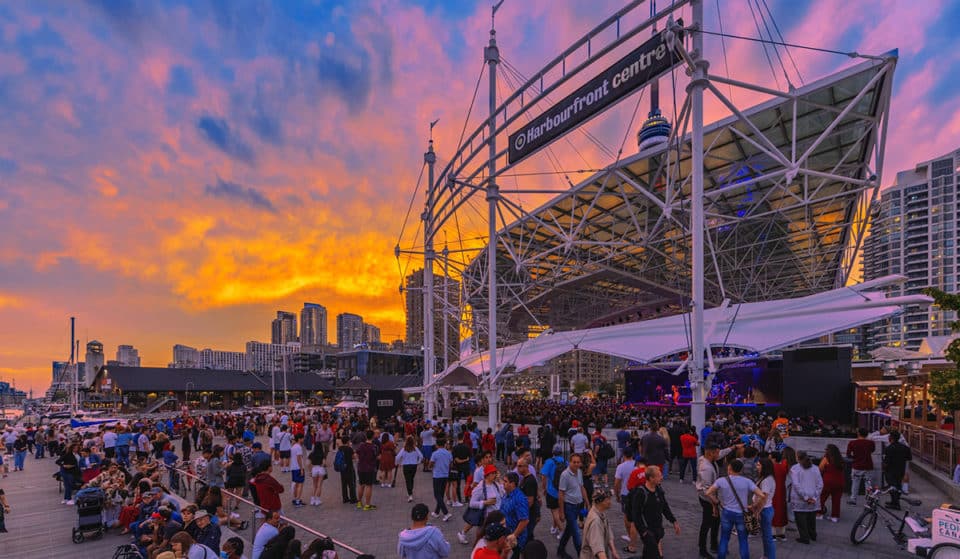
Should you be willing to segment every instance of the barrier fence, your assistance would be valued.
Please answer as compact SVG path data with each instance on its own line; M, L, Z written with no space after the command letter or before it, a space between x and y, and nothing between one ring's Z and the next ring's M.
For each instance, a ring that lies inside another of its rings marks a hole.
M359 558L366 559L374 559L374 556L364 552L288 517L281 515L282 522L295 528L299 531L305 532L317 538L329 538L338 549L342 549ZM262 510L254 502L225 489L221 489L224 499L228 496L251 507L248 530L251 549L258 527L256 512ZM195 497L197 489L205 484L201 478L195 474L179 468L174 468L181 477L179 481L181 487L177 493L186 499L186 495L192 491ZM194 483L184 484L184 478L190 478ZM305 547L309 543L299 536ZM227 510L228 518L232 511ZM232 530L236 533L241 534L236 530ZM223 507L227 508L225 501ZM229 528L228 525L222 528ZM175 489L171 487L172 492Z
M917 425L897 419L888 414L877 412L859 412L859 424L871 431L876 431L882 426L887 424L900 431L904 441L911 449L914 461L919 461L930 465L934 470L942 473L951 478L958 461L958 451L960 451L960 438L950 432Z

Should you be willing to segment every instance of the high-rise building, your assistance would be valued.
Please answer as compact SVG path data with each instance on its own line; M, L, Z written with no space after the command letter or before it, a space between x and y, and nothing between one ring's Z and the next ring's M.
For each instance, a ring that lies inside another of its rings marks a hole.
M327 311L324 306L314 303L304 303L300 316L300 342L304 345L310 345L325 346L328 340L327 321Z
M199 352L199 358L197 364L197 368L215 370L228 370L241 371L246 370L246 352L237 352L217 350L206 348Z
M434 279L434 341L435 349L434 353L442 363L444 352L444 315L447 320L446 336L447 358L450 363L457 361L459 357L460 305L460 284L458 280L435 274ZM424 346L424 319L423 270L419 269L407 276L405 293L406 303L406 340L408 347L418 348Z
M103 344L95 339L86 344L86 352L84 374L79 377L81 384L92 382L98 371L105 363L105 357L103 351Z
M180 344L173 345L173 359L167 368L198 368L199 354L196 348Z
M282 357L287 354L301 351L299 342L289 342L285 344L271 344L253 341L249 341L246 345L245 360L245 370L249 371L264 372L282 372Z
M350 350L363 342L363 320L361 316L350 313L342 313L337 315L337 343L341 351Z
M140 367L141 360L137 349L130 345L119 345L116 354L116 360L119 365L131 367Z
M888 297L918 294L927 286L953 293L959 288L960 259L957 255L957 232L960 227L960 188L957 183L957 176L960 172L960 149L940 157L919 163L912 169L897 173L896 184L882 192L879 202L874 203L870 236L864 242L863 260L864 280L870 280L893 274L903 274L907 279L904 283L884 288ZM950 322L956 319L956 313L932 307L908 306L902 314L870 326L866 342L870 349L882 346L894 346L912 350L918 349L924 337L950 335Z
M364 323L363 328L362 342L366 344L375 344L379 345L381 342L381 333L380 328L372 324Z
M52 361L52 379L54 383L63 380L70 380L65 377L66 370L67 372L68 362L64 361Z
M589 384L591 388L596 389L602 384L614 380L615 374L611 356L586 350L573 350L550 360L549 364L555 374L559 375L561 386L567 386L572 389L576 383L581 382Z
M277 318L272 321L272 344L284 344L298 341L297 324L297 318L295 313L283 311L277 311Z

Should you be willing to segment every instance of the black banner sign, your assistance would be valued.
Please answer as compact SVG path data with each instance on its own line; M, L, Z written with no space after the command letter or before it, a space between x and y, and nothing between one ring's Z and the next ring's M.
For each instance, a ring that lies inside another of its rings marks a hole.
M669 70L681 60L678 52L671 52L667 46L665 30L649 40L556 104L515 133L509 136L508 160L510 164L516 163L556 139L654 78Z

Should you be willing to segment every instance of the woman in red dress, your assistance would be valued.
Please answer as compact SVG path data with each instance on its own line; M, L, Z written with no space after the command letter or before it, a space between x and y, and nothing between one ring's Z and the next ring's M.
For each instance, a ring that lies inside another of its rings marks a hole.
M390 434L384 433L381 439L380 462L380 475L381 487L395 487L396 467L395 461L396 451L396 446L394 442L390 440Z
M787 499L788 492L787 483L789 479L789 471L792 466L797 463L795 451L791 447L786 447L783 451L781 460L774 462L774 467L775 491L773 500L774 514L772 522L774 538L784 542L786 538L785 531L788 522Z
M830 522L838 522L840 511L840 505L844 484L843 460L837 446L833 444L827 444L826 451L819 465L823 480L823 487L820 498L821 506L821 511L818 517L826 516L826 499L831 498L831 507Z

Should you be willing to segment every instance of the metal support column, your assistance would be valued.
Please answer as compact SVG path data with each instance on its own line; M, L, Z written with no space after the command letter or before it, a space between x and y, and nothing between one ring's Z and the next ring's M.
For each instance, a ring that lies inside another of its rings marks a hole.
M436 405L435 390L431 385L434 379L436 362L435 355L434 298L434 286L433 267L435 256L433 245L434 201L434 168L436 157L433 146L432 131L433 124L431 124L431 136L427 151L424 155L424 161L428 167L428 183L426 204L422 217L424 228L424 244L423 297L423 313L424 335L423 353L424 363L424 387L427 387L423 395L425 402L425 416L432 419L436 414Z
M689 376L692 391L691 414L691 424L702 429L706 418L706 411L704 375L704 245L704 195L703 172L704 147L703 136L703 92L707 83L708 62L703 57L703 33L697 32L703 28L703 0L693 0L691 4L692 10L692 24L696 31L692 32L694 69L691 82L688 87L691 103L692 133L691 137L692 165L691 222L691 271L692 279L691 302L691 348Z
M501 385L495 379L497 375L497 289L496 282L497 224L496 220L499 190L495 180L496 168L496 149L497 65L500 59L496 39L495 29L491 27L489 44L484 51L485 61L488 65L489 81L489 120L488 145L489 149L488 170L488 182L486 196L489 212L488 216L489 238L487 249L488 265L488 330L489 366L487 383L488 417L488 425L493 426L499 424L499 405ZM493 10L494 14L499 4Z
M449 316L451 309L449 294L449 248L445 245L442 252L443 260L443 331L442 339L443 361L443 370L446 371L449 366L449 358L450 352L449 341Z

